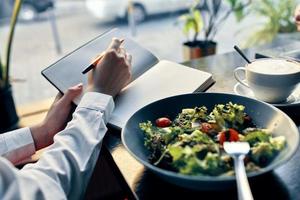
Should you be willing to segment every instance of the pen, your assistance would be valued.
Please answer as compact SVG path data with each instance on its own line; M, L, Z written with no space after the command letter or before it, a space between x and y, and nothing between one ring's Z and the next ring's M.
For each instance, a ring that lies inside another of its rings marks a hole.
M99 56L95 59L94 60L87 68L82 71L82 74L85 74L95 67L102 57L102 55Z
M95 67L99 61L100 61L103 56L103 54L100 55L94 59L92 63L85 69L82 71L82 74L85 74ZM123 43L124 39L123 39L119 42L122 43Z

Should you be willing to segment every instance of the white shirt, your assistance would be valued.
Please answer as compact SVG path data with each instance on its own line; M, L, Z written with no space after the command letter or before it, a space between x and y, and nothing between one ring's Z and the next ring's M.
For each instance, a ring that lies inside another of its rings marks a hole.
M86 93L83 97L74 114L72 120L63 131L59 132L54 138L54 143L46 149L37 163L33 164L28 164L21 170L16 169L6 158L13 161L23 158L25 154L29 155L35 152L30 130L26 128L7 133L0 136L0 154L6 157L0 157L0 199L73 199L78 199L82 198L100 152L101 144L103 138L107 130L106 123L114 107L112 96L96 93Z

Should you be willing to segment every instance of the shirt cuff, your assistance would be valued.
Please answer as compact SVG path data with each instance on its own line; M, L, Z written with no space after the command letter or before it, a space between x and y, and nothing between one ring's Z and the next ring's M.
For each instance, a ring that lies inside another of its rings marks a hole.
M104 118L103 118L106 124L109 121L110 117L115 105L114 106L114 102L112 96L100 93L94 92L87 92L82 98L77 108L83 108L95 110L100 111L104 113Z
M22 128L14 131L8 132L0 136L0 154L5 157L13 163L15 163L32 155L36 152L35 151L34 141L31 134L30 128L26 127L27 128Z

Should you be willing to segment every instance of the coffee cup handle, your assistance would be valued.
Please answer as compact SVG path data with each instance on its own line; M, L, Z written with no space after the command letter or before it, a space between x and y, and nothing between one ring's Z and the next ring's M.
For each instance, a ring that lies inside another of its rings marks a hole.
M245 75L246 73L245 67L239 67L235 69L234 72L234 76L237 81L243 85L249 88L249 86L245 79L242 79L239 74L239 72L243 72Z

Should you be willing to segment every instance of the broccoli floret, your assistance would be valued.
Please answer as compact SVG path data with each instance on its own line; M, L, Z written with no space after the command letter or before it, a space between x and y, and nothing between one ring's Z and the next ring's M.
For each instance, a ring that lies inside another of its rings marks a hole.
M207 108L204 106L200 107L196 107L195 109L195 113L194 118L197 119L202 119L202 120L206 119L207 115Z
M193 146L197 144L214 144L214 142L207 134L200 132L202 131L196 130L189 134L182 134L178 136L179 141L180 141L182 146L188 145Z
M204 106L201 107L189 108L182 109L182 112L180 113L179 114L175 120L174 119L175 124L185 129L189 129L192 128L192 123L198 120L203 121L205 121L207 116L207 108Z
M189 108L185 108L187 109L182 109L181 115L182 114L193 116L195 113L195 109Z
M189 156L189 157L185 159L184 165L183 165L180 167L178 169L180 173L188 175L197 175L202 174L201 165L200 167L201 161L199 160L194 156Z
M153 150L156 148L158 143L160 143L160 136L155 134L153 130L154 127L153 127L151 122L149 121L142 123L139 124L140 129L144 132L145 139L144 144L148 149Z
M152 134L152 123L149 121L141 123L140 122L139 126L141 130L148 134Z
M204 159L200 160L195 154L194 149L191 148L187 146L185 148L179 147L174 147L170 148L170 154L175 157L173 157L173 162L172 164L180 173L190 175L200 175L198 174L215 175L213 176L219 175L227 171L229 166L225 164L223 160L221 160L219 154L208 152Z
M144 123L140 123L139 125L142 131L144 131L144 144L150 151L151 152L150 159L152 162L155 162L162 157L162 156L166 150L166 144L175 138L176 138L176 134L178 134L174 128L175 131L173 133L173 129L158 128L152 125L153 124L149 121Z
M280 151L283 149L284 149L284 148L286 144L286 138L283 136L277 136L279 137L270 138L270 142L275 149L275 150Z
M219 154L219 149L217 145L215 144L198 144L194 146L193 147L193 148L196 153L197 158L201 160L203 160L209 152L210 153L215 153Z
M172 158L172 166L176 169L183 174L188 174L192 175L206 173L213 175L218 175L224 171L225 162L220 158L218 152L217 148L209 149L212 146L208 145L196 145L192 147L188 146L182 147L175 144L168 147L169 152Z
M231 127L236 129L239 130L240 126L242 126L244 122L245 113L244 112L245 107L242 105L234 104L231 102L230 102L225 105L223 104L219 104L215 106L211 114L210 115L211 118L214 118L217 124L222 127Z
M199 168L199 166L200 160L198 160L193 149L189 146L184 146L186 147L179 146L176 144L172 145L169 145L168 148L169 154L171 155L172 159L172 166L180 172L180 173L185 174L193 175L198 174L200 173Z
M176 140L177 135L181 133L182 133L182 131L178 129L176 128L178 127L169 127L165 128L161 128L159 129L160 131L161 136L164 141L165 144L168 144L174 141L175 138Z
M221 160L219 155L218 154L208 153L204 160L206 162L203 162L203 168L207 170L210 174L215 175L222 173L224 169L220 168L222 160Z
M255 146L257 143L262 142L269 142L271 137L272 136L268 133L260 129L255 129L245 133L246 134L244 138L242 140L249 143L251 147Z
M272 145L271 143L264 142L260 142L255 146L251 148L251 152L250 157L251 160L258 165L263 167L269 164L277 154L278 152Z
M201 162L202 173L215 176L225 173L230 167L227 162L224 162L224 160L222 160L219 154L209 152L206 156Z

